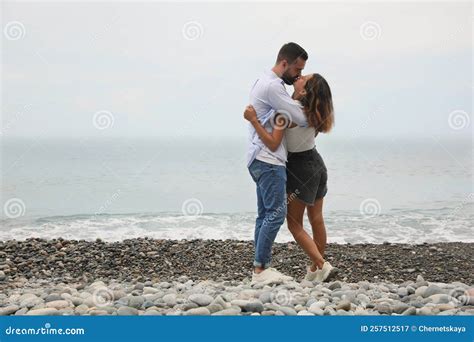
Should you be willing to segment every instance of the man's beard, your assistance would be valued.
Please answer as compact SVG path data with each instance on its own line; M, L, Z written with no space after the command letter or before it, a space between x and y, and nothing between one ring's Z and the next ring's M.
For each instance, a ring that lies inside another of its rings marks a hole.
M282 77L282 80L286 83L284 84L290 85L294 85L292 84L296 81L297 77L292 77L287 73L286 72L282 75L281 79Z

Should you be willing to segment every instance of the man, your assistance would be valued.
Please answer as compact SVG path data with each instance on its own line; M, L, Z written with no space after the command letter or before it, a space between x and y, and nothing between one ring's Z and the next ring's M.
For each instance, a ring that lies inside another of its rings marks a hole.
M256 221L254 237L255 255L252 282L276 283L293 279L270 267L272 246L278 232L285 219L287 206L286 200L286 170L285 165L287 156L284 138L278 149L273 151L266 147L256 133L255 129L250 124L250 133L248 157L248 169L257 186L257 195L258 215ZM276 113L283 115L283 119L287 125L292 123L302 127L307 125L306 117L303 112L300 104L290 97L286 90L284 83L291 85L299 78L308 58L307 52L298 44L290 42L286 44L279 50L275 66L263 74L255 83L250 92L250 103L255 109L259 120L270 133L272 129L278 129L274 123Z

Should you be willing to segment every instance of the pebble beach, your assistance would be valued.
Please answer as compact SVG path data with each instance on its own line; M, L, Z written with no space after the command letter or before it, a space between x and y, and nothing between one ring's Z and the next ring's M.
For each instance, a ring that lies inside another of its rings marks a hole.
M132 239L115 242L55 239L48 240L32 238L20 241L14 240L0 241L0 315L268 315L465 315L474 315L473 265L474 253L473 244L456 242L412 245L408 244L328 244L324 257L340 270L336 278L324 283L309 282L303 279L308 261L301 249L293 242L275 244L273 250L273 267L293 277L294 281L267 285L250 283L253 248L252 241L224 240L160 240L145 238Z

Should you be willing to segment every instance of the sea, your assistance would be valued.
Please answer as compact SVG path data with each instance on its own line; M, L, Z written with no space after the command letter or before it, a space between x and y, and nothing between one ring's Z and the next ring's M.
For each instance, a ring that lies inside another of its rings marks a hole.
M225 239L252 240L256 213L256 189L246 167L246 139L234 138L67 138L4 138L1 145L1 195L0 240L22 240L32 237L114 241L142 237L161 239ZM383 138L361 139L333 139L329 137L317 138L317 148L324 160L329 173L328 193L324 200L324 213L328 242L341 244L374 243L474 242L473 146L471 141L444 141L434 137L421 139ZM294 241L285 223L279 231L276 242ZM305 230L312 231L305 217Z

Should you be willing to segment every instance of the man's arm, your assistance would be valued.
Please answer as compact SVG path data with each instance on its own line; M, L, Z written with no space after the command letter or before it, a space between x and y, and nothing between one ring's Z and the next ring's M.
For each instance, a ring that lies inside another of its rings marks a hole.
M288 115L291 117L291 121L297 125L304 127L308 126L306 115L304 114L301 106L298 102L291 98L284 87L281 83L274 82L269 85L268 94L268 98L270 106L277 112L284 115Z

